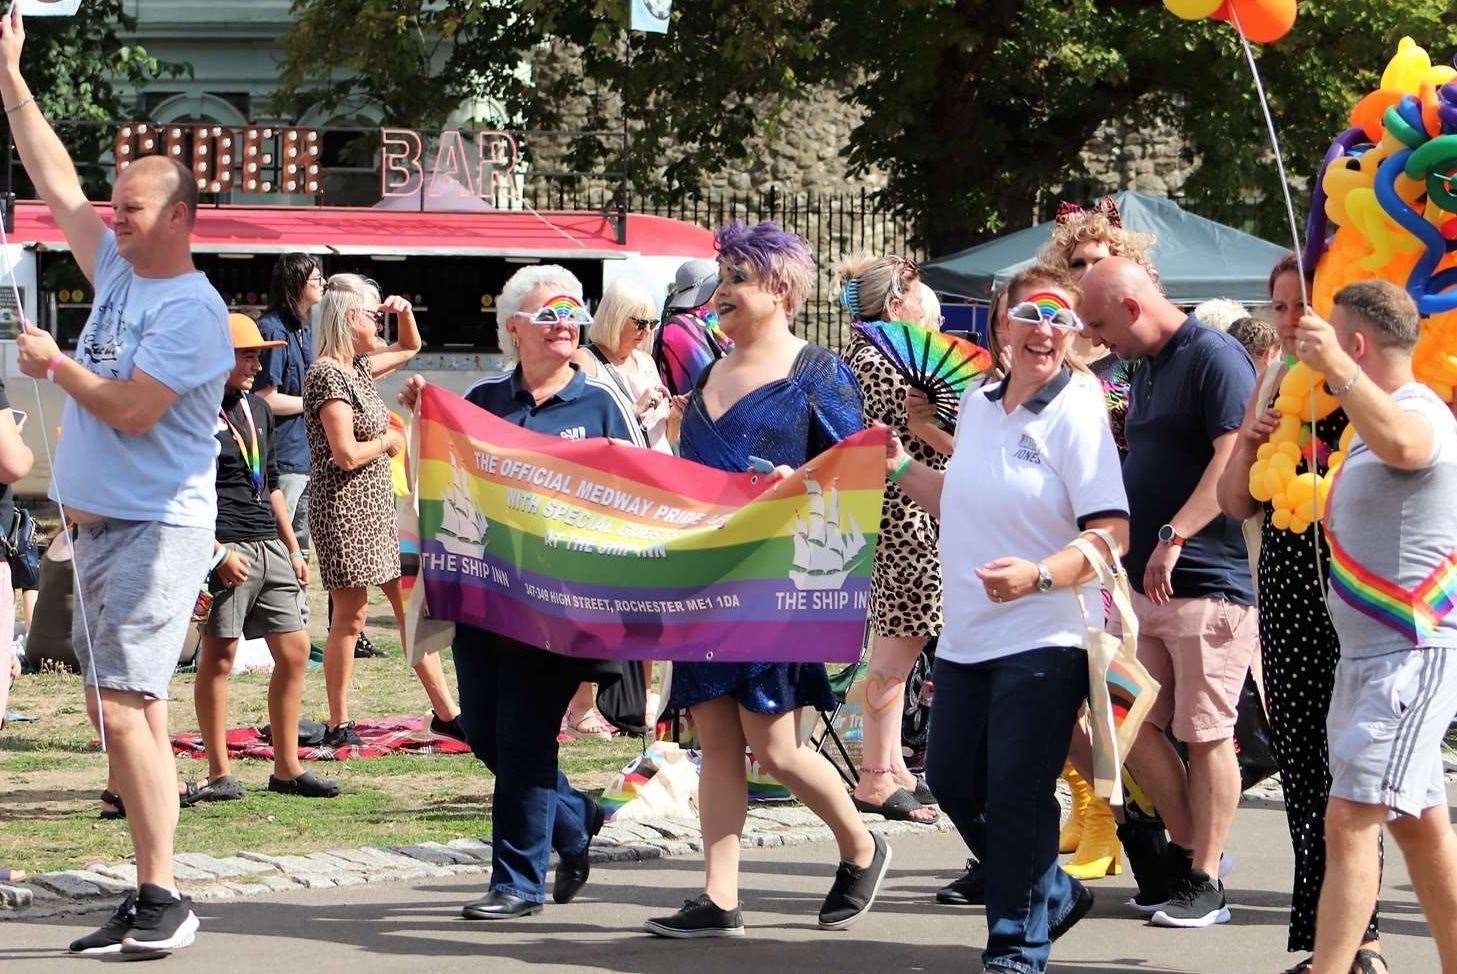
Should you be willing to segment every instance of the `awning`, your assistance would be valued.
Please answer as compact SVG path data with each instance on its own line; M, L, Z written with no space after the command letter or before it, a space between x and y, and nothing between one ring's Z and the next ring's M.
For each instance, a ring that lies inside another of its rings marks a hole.
M618 244L613 226L599 211L496 211L476 213L402 212L367 208L323 207L221 207L200 207L193 237L195 253L276 253L298 251L318 254L492 256L550 259L622 259L638 256L713 257L713 234L707 229L679 220L642 214L628 214L627 244ZM47 250L69 250L62 232L43 203L18 202L12 242ZM110 224L111 206L98 203L97 212Z

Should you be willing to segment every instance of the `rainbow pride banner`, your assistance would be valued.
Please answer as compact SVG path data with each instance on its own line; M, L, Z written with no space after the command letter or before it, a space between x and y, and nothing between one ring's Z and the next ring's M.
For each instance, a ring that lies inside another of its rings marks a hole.
M886 432L873 429L856 434L772 486L761 474L729 474L661 453L603 439L570 440L517 428L436 386L424 388L414 422L420 575L415 591L431 620L472 624L563 655L588 658L693 661L858 661L862 650L884 490ZM411 639L411 657L440 648L442 640L427 627L421 649Z

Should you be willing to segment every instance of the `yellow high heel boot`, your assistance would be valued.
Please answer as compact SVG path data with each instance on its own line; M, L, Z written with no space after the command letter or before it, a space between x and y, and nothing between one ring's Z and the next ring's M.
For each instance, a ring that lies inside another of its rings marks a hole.
M1085 808L1081 839L1073 859L1062 868L1073 878L1086 881L1119 874L1121 870L1121 849L1117 834L1117 824L1108 801L1094 796Z
M1085 812L1089 803L1095 796L1093 788L1082 778L1069 762L1065 766L1062 776L1068 783L1071 791L1072 800L1069 818L1062 827L1059 838L1059 854L1074 853L1078 848L1083 834Z

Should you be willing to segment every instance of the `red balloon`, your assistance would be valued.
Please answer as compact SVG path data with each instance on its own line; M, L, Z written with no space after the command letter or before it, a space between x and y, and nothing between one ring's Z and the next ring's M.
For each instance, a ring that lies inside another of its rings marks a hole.
M1271 43L1284 37L1293 26L1296 18L1296 0L1227 0L1233 5L1237 20L1231 18L1247 39L1256 43Z

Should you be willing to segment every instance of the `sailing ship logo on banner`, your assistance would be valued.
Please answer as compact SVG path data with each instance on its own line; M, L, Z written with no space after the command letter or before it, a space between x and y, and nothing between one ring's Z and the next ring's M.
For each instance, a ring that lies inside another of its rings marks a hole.
M805 478L804 485L808 500L808 518L797 518L793 537L794 557L790 577L796 588L802 591L838 590L842 588L867 544L865 536L852 514L847 516L842 527L837 488L832 484L827 494L816 480Z
M489 536L489 522L480 512L471 497L468 476L456 456L451 454L452 480L442 499L442 519L435 537L446 551L464 558L482 560Z

